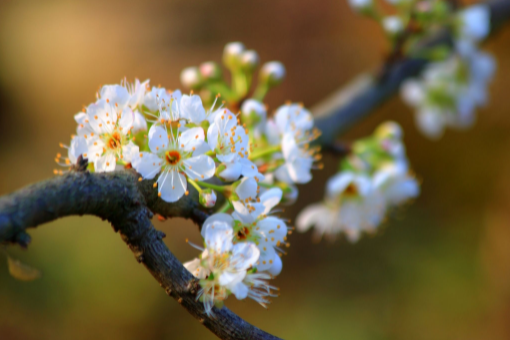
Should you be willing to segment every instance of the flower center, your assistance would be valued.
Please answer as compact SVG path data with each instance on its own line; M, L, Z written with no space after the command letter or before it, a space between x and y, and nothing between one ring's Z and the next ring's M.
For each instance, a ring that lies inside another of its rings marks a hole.
M109 141L108 139L107 145L109 148L114 150L120 147L122 143L121 142L121 136L119 132L117 131L115 131L110 137Z
M176 165L180 162L181 158L181 154L177 151L175 150L171 150L173 151L168 151L166 154L166 160L168 164L172 165Z
M354 196L358 195L358 190L356 186L352 183L348 185L344 191L344 195L349 196Z
M245 240L249 237L250 231L250 229L245 226L244 227L240 229L237 233L237 239L240 240Z

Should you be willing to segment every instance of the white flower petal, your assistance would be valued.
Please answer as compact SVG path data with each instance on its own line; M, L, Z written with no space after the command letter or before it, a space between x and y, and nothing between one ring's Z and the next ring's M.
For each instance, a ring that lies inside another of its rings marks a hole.
M179 200L184 194L187 188L187 184L186 177L180 173L176 171L165 171L167 172L162 172L157 181L158 183L158 190L161 195L161 199L167 202L175 202Z
M185 171L191 179L204 180L208 179L214 176L215 170L215 164L214 160L210 157L205 155L201 155L187 159L183 162L185 166Z
M282 270L282 262L280 257L275 255L272 266L267 270L268 273L273 276L276 276L280 274Z
M200 127L196 127L190 129L183 132L179 138L179 144L180 148L184 150L189 152L193 151L203 143L204 139L204 130Z
M68 156L69 160L73 165L77 163L77 159L80 155L84 155L83 158L88 158L88 145L86 139L83 137L78 136L74 138L73 138L71 142L70 147L68 150Z
M278 188L271 188L260 195L260 203L262 203L264 207L264 211L263 214L268 214L272 208L279 204L282 198L282 190Z
M149 146L150 150L154 153L156 153L167 147L169 142L168 136L166 130L162 127L158 125L152 125L152 126L149 131Z
M232 249L233 245L232 241L233 235L233 231L232 227L228 224L220 221L216 221L211 223L204 227L206 229L203 233L204 237L204 241L208 249L211 249L218 253L223 253L228 252Z
M132 165L135 170L145 179L151 179L155 177L159 173L161 169L161 159L154 154L146 152L142 152L142 157L132 157Z
M271 216L269 216L257 222L258 231L263 237L266 243L272 246L276 246L278 242L283 242L285 237L287 234L287 227L284 221L278 218Z
M248 199L250 201L254 200L257 196L258 183L257 182L254 178L250 177L244 177L241 181L239 185L237 187L235 191L241 201L244 201Z
M128 103L130 99L130 95L126 88L120 85L104 85L100 91L100 95L101 99L104 99L115 105L116 103L119 108L124 108Z
M194 95L189 96L187 95L183 95L180 100L180 116L187 119L196 124L200 124L204 120L206 119L206 113L201 100L200 96Z
M202 235L205 239L205 229L206 231L208 225L211 224L218 222L225 223L230 226L232 227L234 220L229 214L223 213L215 213L207 218L204 222L203 225L201 232Z
M116 164L116 159L114 155L112 154L108 154L103 156L96 160L94 165L95 167L95 172L110 172L115 170Z
M241 176L242 166L240 163L230 163L224 165L226 166L225 170L221 171L219 174L220 177L227 181L234 181L238 179Z
M128 107L122 109L121 116L118 122L119 127L120 126L122 133L127 134L133 125L135 118L133 111Z
M132 162L133 158L138 156L139 158L139 147L132 142L131 140L127 145L122 146L122 152L123 160L129 163Z
M134 113L134 121L133 126L132 133L136 133L142 131L146 131L147 129L147 123L144 116L137 110L135 110Z

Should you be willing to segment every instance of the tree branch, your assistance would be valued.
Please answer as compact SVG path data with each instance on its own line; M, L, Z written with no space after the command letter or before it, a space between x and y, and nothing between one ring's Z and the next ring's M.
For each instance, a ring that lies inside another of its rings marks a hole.
M338 90L315 106L311 110L316 118L315 123L318 129L322 131L322 135L319 141L322 145L330 145L339 134L343 133L353 125L362 119L396 93L404 80L418 75L428 63L423 59L405 59L400 62L389 65L384 77L379 81L376 76L369 73L360 75L346 86ZM491 23L491 34L510 19L510 0L491 0L485 3L490 7ZM424 42L425 47L437 46L449 42L448 34L442 33L428 41Z
M14 242L26 247L31 239L25 230L62 217L73 215L93 215L108 220L133 252L137 261L144 265L170 296L176 300L211 331L222 339L279 339L246 322L226 308L212 310L215 316L209 317L204 311L203 304L195 299L199 286L198 281L182 265L166 246L162 240L166 234L155 229L150 220L155 212L165 217L180 217L189 218L201 226L207 215L198 206L197 192L190 189L190 195L172 204L166 203L157 197L157 191L153 187L153 181L138 181L139 175L133 170L124 170L108 173L90 173L86 171L73 171L45 181L31 185L12 194L0 198L0 242Z

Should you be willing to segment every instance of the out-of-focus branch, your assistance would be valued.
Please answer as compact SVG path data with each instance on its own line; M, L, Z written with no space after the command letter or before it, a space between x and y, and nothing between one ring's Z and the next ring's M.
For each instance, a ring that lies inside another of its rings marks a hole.
M31 242L26 229L63 217L73 215L93 215L108 220L133 252L137 261L144 265L170 296L175 299L205 326L221 339L278 339L241 319L227 308L213 309L214 315L210 317L205 313L202 302L195 300L199 287L198 282L182 265L166 246L162 240L166 234L155 229L150 220L155 212L165 217L180 217L189 218L201 226L207 215L198 206L197 192L190 189L190 195L172 204L166 203L159 199L151 181L138 181L139 176L134 170L125 170L108 173L94 173L73 170L63 175L32 185L6 196L0 198L0 244L8 242L17 243L25 247Z
M389 65L383 78L379 80L372 74L363 74L359 76L346 86L333 93L327 98L316 105L311 110L316 118L316 125L322 132L320 143L324 145L330 145L338 135L344 132L357 122L361 120L392 96L397 93L402 82L407 79L416 76L423 70L427 63L425 59L405 59ZM491 19L491 33L510 19L510 0L491 0L485 3L490 7ZM449 38L446 34L442 33L423 44L428 47L448 43Z

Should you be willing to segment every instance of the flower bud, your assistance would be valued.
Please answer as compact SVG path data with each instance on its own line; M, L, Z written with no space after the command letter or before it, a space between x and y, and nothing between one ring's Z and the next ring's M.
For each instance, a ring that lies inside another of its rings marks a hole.
M351 7L352 8L357 11L363 11L369 9L373 6L372 0L349 0L349 4Z
M239 68L241 64L241 57L245 49L244 45L239 42L233 42L227 44L224 49L223 56L223 62L225 66L232 70L235 70Z
M196 67L189 67L184 69L181 73L180 78L182 84L186 87L193 89L197 88L201 85L202 81L199 69Z
M200 204L207 208L212 208L216 204L217 196L214 190L210 189L211 188L206 188L201 191L199 196L199 200Z
M279 84L283 81L286 72L283 64L277 61L273 61L264 64L260 72L260 81L267 84L269 87L273 87Z
M490 28L490 10L487 5L483 4L472 6L460 12L461 28L461 36L478 41L484 39L489 34Z
M247 50L249 51L244 51L241 56L241 65L244 70L251 72L253 72L259 64L259 57L256 51L252 50Z
M381 124L376 128L374 135L378 138L386 138L397 139L401 140L403 136L403 132L402 129L398 123L392 121L388 121Z
M401 19L397 16L388 16L383 19L382 23L383 27L388 34L392 35L396 35L402 32L404 28L404 25Z
M262 132L261 130L264 128L267 115L266 109L264 105L260 102L256 100L252 99L247 99L243 104L241 108L243 122L247 124L248 127L253 127L255 131Z
M218 80L222 78L222 73L221 69L217 63L210 61L208 62L202 63L199 68L201 77L206 80Z

